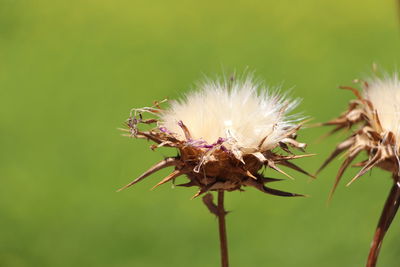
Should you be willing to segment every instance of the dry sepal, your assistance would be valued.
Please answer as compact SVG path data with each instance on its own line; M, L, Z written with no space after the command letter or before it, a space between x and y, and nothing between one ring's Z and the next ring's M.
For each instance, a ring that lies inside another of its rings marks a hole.
M170 166L174 167L173 172L156 184L153 188L174 180L184 174L190 181L177 186L189 187L195 186L200 188L193 198L209 191L224 190L228 191L241 190L245 186L253 187L265 193L279 196L292 197L303 195L281 191L265 185L282 179L264 177L261 172L264 167L268 167L291 178L278 166L285 166L309 176L314 177L290 161L312 155L294 155L291 148L303 151L306 145L295 140L297 131L301 128L300 118L286 115L296 106L298 101L289 101L277 93L272 93L260 84L255 82L250 76L245 79L224 81L207 81L199 85L198 90L187 94L182 101L173 101L168 109L163 109L166 100L156 103L151 107L132 110L126 124L126 136L147 139L155 143L150 148L168 147L175 148L179 156L163 159L130 183L119 190L124 189L135 184L156 172ZM152 125L152 129L146 131L141 129L144 124ZM151 115L147 120L144 115Z

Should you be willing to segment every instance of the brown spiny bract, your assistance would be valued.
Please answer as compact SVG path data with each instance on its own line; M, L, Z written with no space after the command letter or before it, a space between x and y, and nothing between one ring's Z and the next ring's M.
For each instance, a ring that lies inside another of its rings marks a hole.
M255 83L250 76L243 80L219 81L208 81L200 85L197 91L192 92L186 95L184 100L172 102L169 108L165 109L161 108L165 101L160 102L151 107L132 110L131 114L126 123L127 129L124 129L129 137L148 139L155 143L150 148L167 147L175 148L179 156L167 158L156 164L136 179L121 189L127 188L163 168L173 166L173 172L156 184L154 188L184 175L190 180L186 183L177 185L187 187L196 186L200 190L192 197L196 197L208 191L224 190L228 191L241 190L245 186L251 186L265 193L280 196L303 196L298 194L281 191L266 186L267 183L281 180L262 176L262 167L269 167L274 170L291 177L278 167L284 166L308 175L312 176L290 161L311 155L293 155L291 148L303 150L306 145L295 141L296 135L301 126L298 122L301 118L286 115L297 105L297 101L290 101L279 95L271 92L259 83ZM153 126L152 130L145 131L141 129L143 124L149 124ZM143 118L148 114L151 118Z

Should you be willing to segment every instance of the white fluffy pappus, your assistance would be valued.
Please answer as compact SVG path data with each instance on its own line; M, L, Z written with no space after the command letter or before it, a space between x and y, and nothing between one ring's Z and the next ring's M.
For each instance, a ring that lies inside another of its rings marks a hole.
M397 74L396 73L392 75L386 75L382 78L378 78L378 77L368 80L368 86L364 88L364 97L370 101L377 112L382 128L386 131L390 131L395 135L398 145L400 140L400 82Z
M178 139L185 140L185 135L178 122L182 121L185 124L194 140L202 140L211 145L221 138L228 141L223 145L233 146L244 153L249 152L270 150L277 146L279 141L287 137L288 133L296 127L300 117L295 115L287 115L299 104L299 99L289 100L285 94L279 94L279 90L270 88L257 81L250 75L245 78L231 81L221 80L212 81L208 80L198 85L195 90L186 94L184 98L178 101L172 101L170 108L161 112L160 117L160 125L176 135Z

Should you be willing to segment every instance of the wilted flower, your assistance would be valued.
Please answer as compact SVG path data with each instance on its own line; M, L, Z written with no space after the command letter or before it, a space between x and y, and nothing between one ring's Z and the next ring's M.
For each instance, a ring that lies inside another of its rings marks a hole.
M334 192L346 169L353 161L360 152L365 151L369 158L354 165L362 168L351 180L347 185L349 185L376 166L392 173L393 182L393 186L386 203L373 240L367 266L375 266L382 241L385 234L398 209L400 198L399 163L400 137L400 82L396 73L392 76L386 75L382 78L375 76L365 81L358 81L361 85L362 89L361 94L357 89L350 87L340 87L343 89L351 90L355 95L357 99L351 101L347 111L337 118L323 124L337 126L330 132L333 133L343 129L349 129L354 125L358 126L346 140L339 144L333 152L320 168L318 172L342 152L346 151L346 157L338 171L334 185L331 191L330 198Z
M268 89L248 76L244 79L224 81L207 81L199 85L198 90L188 94L181 101L173 101L168 109L162 109L163 101L157 103L153 106L139 109L133 109L126 123L128 127L128 136L147 139L153 141L152 150L161 147L171 147L177 149L178 156L164 159L156 164L136 179L121 189L131 186L152 174L166 167L173 166L174 170L158 183L153 188L173 180L183 174L190 180L186 183L177 185L187 187L194 186L200 188L193 198L209 191L218 191L218 205L214 205L212 194L207 194L203 199L205 205L219 218L219 227L221 251L221 262L224 267L228 266L227 243L225 225L225 218L226 212L223 205L224 191L242 190L243 185L253 187L265 193L279 196L292 197L303 195L281 191L268 187L264 184L281 180L276 178L264 177L261 171L264 167L269 167L278 172L290 176L280 169L278 165L285 166L308 175L312 176L290 161L291 160L311 155L294 155L289 148L303 150L306 145L296 141L296 133L301 126L299 116L287 115L298 105L298 100L292 101L281 95ZM144 124L150 124L155 126L151 130L145 131L139 128ZM144 114L151 114L152 118L144 118Z
M304 157L309 155L293 155L289 148L291 147L303 150L306 145L295 140L297 131L300 127L298 116L288 116L287 113L297 106L298 100L292 101L264 87L260 83L256 83L251 77L241 80L219 81L206 81L199 86L199 90L187 94L183 100L173 101L168 109L164 110L160 106L164 101L157 103L153 106L133 110L127 122L130 137L149 139L157 143L151 148L164 147L173 147L178 150L179 156L167 158L152 167L124 188L131 186L157 171L168 166L174 166L174 171L155 186L156 187L170 181L182 175L186 175L190 181L179 186L196 186L200 188L194 198L208 191L223 190L231 191L236 190L241 190L243 185L254 187L266 193L281 196L301 196L298 194L290 193L266 187L265 183L274 182L280 179L263 177L259 170L266 166L286 175L277 165L282 165L312 176L289 160ZM148 131L143 131L138 128L142 124L154 124L155 128ZM149 119L143 118L144 112L155 116ZM284 156L278 152L286 152Z

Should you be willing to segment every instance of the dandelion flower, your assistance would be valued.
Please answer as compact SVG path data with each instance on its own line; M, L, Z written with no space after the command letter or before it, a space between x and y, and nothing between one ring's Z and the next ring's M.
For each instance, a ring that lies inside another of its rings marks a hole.
M384 236L390 225L397 211L400 201L399 161L400 139L400 82L396 73L392 75L386 75L382 78L375 76L365 81L360 81L361 87L361 92L354 88L345 86L340 88L351 90L355 95L357 99L351 101L347 111L337 118L323 124L336 126L331 133L354 126L356 126L352 133L346 140L339 144L317 172L319 172L336 157L343 152L346 151L346 157L338 171L335 182L330 194L332 196L346 169L353 161L360 152L364 151L367 153L368 159L356 164L361 169L351 180L347 185L349 185L362 176L374 167L377 167L392 173L393 182L393 186L385 205L372 243L367 265L369 267L375 266L379 252Z
M133 185L161 169L172 165L175 169L166 177L156 184L154 188L171 181L182 175L186 176L189 181L178 186L190 187L194 186L200 188L193 198L197 197L209 191L218 191L218 207L212 203L212 195L206 195L203 200L209 209L221 219L227 214L223 208L223 191L243 190L245 186L253 187L265 193L279 196L290 197L303 196L299 194L286 192L268 187L265 184L281 180L274 178L264 177L262 173L263 167L269 167L276 171L289 176L277 166L285 166L308 175L312 176L289 160L305 157L310 155L294 155L289 148L303 150L306 145L296 141L296 134L301 126L300 117L295 115L288 115L298 104L299 100L291 100L275 91L271 90L249 76L242 79L218 80L214 81L208 80L198 85L196 90L187 94L183 99L171 102L169 108L165 109L161 107L164 101L157 103L153 106L139 109L133 109L126 123L128 127L128 136L147 139L153 141L152 149L159 147L172 147L178 151L178 156L164 159L152 167L122 189ZM144 131L139 128L144 124L151 124L155 127L148 131ZM144 118L145 114L153 116L148 119ZM225 261L222 266L227 266L227 254ZM220 221L220 226L224 225L224 221ZM225 238L223 233L219 238Z

